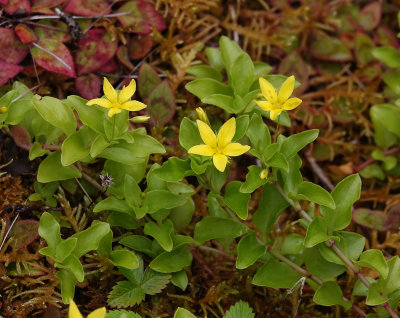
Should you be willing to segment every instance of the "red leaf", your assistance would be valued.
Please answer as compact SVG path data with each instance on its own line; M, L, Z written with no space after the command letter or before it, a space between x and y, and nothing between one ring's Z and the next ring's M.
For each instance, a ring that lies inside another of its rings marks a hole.
M18 37L21 41L22 43L26 44L30 43L35 42L37 41L37 37L32 30L25 25L23 24L19 24L15 27L15 31Z
M65 12L69 12L74 14L86 16L93 16L107 14L111 11L108 1L102 0L70 0L64 10Z
M14 78L21 70L22 72L23 67L18 65L5 62L1 60L0 61L0 70L1 68L0 77L0 86L2 86L8 82L8 80Z
M360 12L359 17L359 23L366 31L370 31L377 27L381 19L382 8L380 2L377 1L369 4L364 7Z
M18 15L29 13L30 13L31 9L29 0L9 0L8 3L8 4L2 6L5 12L11 15L15 14Z
M100 67L97 71L99 71L101 73L111 73L119 69L119 67L115 59L113 57L112 59L107 62L107 63Z
M12 131L12 136L15 142L20 148L25 149L30 149L31 145L31 137L28 131L24 128L20 126L16 125L14 125Z
M46 7L48 8L52 8L60 5L67 1L65 0L33 0L32 3L33 3L32 6L35 7L40 6L44 8Z
M135 28L132 32L147 34L151 32L152 27L154 27L159 31L165 30L166 26L161 16L155 9L153 5L147 2L143 1L129 1L117 10L116 12L129 12L132 14L118 17L117 18L124 27L129 26L134 26Z
M117 51L117 55L116 53L117 58L120 62L122 64L128 69L131 71L135 68L134 67L132 63L130 62L128 54L128 50L126 46L120 46Z
M7 5L9 2L9 0L0 0L0 5Z
M18 38L13 30L6 28L0 28L0 59L8 63L14 64L18 64L25 58L29 51L28 46L22 44Z
M40 40L37 44L44 48L45 50L49 51L63 61L63 63L59 61L56 57L35 46L31 50L33 58L38 65L49 71L65 75L71 77L76 77L73 60L71 55L69 51L62 42L55 40L47 39Z
M97 70L102 66L108 62L115 55L117 48L118 42L112 39L109 33L102 29L91 29L88 33L88 37L79 41L78 45L79 45L78 51L76 53L75 57L75 61L77 66L78 74L79 75L87 74Z
M97 76L93 74L87 74L89 75L84 75L77 78L75 82L75 86L80 95L81 96L86 99L90 100L91 99L97 98L100 94L102 83L101 79Z
M36 26L34 30L37 36L41 39L50 39L57 40L62 42L66 42L70 40L71 38L70 34L69 33L67 25L63 22L59 20L51 19L47 19L49 20L41 20L40 19L39 24L44 26L43 27L39 26Z
M39 237L38 230L39 222L35 220L21 220L16 222L10 232L10 236L14 238L10 245L16 248L22 249L30 244Z
M33 6L31 9L31 13L37 13L45 15L54 15L54 11L53 11L48 7L47 7L40 5L36 5L38 6Z
M128 50L129 52L129 57L134 60L143 58L145 56L149 53L152 48L154 44L154 42L151 36L149 35L138 35L130 39Z

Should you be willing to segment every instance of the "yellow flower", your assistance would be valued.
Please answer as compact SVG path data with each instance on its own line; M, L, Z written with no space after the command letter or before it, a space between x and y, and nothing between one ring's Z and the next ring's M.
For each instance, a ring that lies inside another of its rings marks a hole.
M206 112L200 107L197 107L196 110L198 116L200 120L204 122L209 125L210 125Z
M222 172L224 171L228 161L228 156L238 156L248 151L251 147L242 145L239 143L231 143L236 131L236 122L234 117L233 117L223 124L219 131L217 137L208 124L198 119L197 123L201 138L205 144L193 146L187 152L191 154L196 154L204 156L212 156L214 165L218 170Z
M104 78L103 89L106 98L99 98L93 99L87 102L87 105L93 105L95 104L110 109L107 116L111 117L119 113L124 109L130 111L138 111L143 109L147 107L145 104L138 101L133 100L133 101L130 100L136 90L136 83L133 78L130 83L127 87L123 86L122 90L118 94L117 92L106 78Z
M7 112L8 110L8 108L4 106L2 107L0 107L0 113L3 114Z
M288 77L281 86L279 92L279 94L272 84L265 79L261 77L259 78L259 82L262 94L266 101L254 101L261 109L265 110L270 111L270 116L271 120L275 120L280 114L283 110L291 110L295 108L301 104L302 100L296 97L288 98L293 94L295 80L294 76Z
M268 176L268 169L265 169L261 171L259 176L261 180L262 179L263 180L267 178Z
M73 300L71 300L70 303L69 307L68 318L83 318L83 317ZM106 308L104 307L100 308L95 310L86 317L88 318L104 318L106 314Z

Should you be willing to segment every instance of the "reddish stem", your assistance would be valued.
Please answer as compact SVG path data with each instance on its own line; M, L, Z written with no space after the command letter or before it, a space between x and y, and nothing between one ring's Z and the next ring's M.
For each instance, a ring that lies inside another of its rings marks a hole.
M372 158L370 158L363 163L353 169L353 173L358 173L369 165L375 162L376 162L376 160ZM383 155L386 156L392 155L400 151L400 144L399 146L389 149L383 152Z

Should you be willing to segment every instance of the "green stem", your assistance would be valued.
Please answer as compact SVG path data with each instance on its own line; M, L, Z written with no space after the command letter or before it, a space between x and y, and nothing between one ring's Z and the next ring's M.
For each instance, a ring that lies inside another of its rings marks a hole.
M279 134L279 126L280 128L279 121L280 115L278 115L276 123L277 123L276 128L274 134L273 143L276 143L277 138Z
M115 114L113 117L113 125L112 134L111 141L113 141L115 128L116 120Z

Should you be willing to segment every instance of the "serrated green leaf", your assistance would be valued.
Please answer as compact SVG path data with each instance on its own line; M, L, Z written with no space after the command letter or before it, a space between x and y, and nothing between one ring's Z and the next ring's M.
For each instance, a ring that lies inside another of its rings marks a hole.
M238 301L235 305L231 306L227 312L225 314L224 318L253 318L256 316L255 315L252 310L248 303L243 301Z
M108 302L109 306L119 308L125 308L139 303L145 298L145 294L142 289L135 286L132 282L126 281L121 281L114 285L112 290L108 296Z
M170 280L171 276L171 275L167 274L159 273L149 268L147 268L145 272L141 283L141 287L143 291L147 294L152 295L159 293L166 287Z

